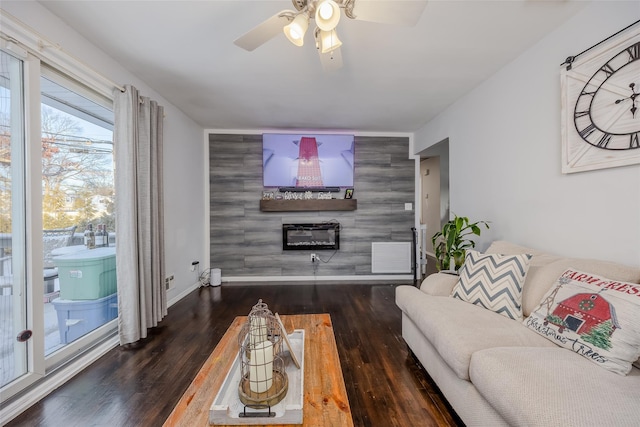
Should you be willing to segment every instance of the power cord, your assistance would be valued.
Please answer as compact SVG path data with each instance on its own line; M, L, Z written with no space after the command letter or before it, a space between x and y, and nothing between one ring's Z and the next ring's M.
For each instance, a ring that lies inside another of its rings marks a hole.
M327 221L323 221L322 224L337 224L335 228L337 232L341 231L342 227L342 225L334 218L331 219ZM320 256L316 254L315 258L325 264L330 262L331 260L336 254L338 250L336 249L331 255L328 259L324 260ZM314 274L315 274L317 269L318 265L319 264L315 263L313 265L314 270Z
M326 263L330 262L333 257L334 257L337 252L337 250L334 250L334 251L331 255L327 260L323 260L320 256L316 254L315 258L320 261L324 263ZM317 264L318 263L314 264L317 265Z
M335 228L336 231L339 232L342 230L342 224L337 221L337 219L333 218L331 219L322 223L325 224L337 224ZM330 262L337 252L337 248L326 261L324 260L317 255L316 256L317 259L324 263L326 263Z

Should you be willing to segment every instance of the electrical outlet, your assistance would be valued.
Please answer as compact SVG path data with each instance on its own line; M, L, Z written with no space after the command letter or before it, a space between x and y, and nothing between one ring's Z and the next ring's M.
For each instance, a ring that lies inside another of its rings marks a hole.
M199 261L194 261L191 263L190 270L191 271L193 272L196 271L196 269L199 263Z
M313 252L310 256L310 259L312 263L317 261L317 255L314 253Z
M165 289L168 290L174 287L174 276L173 274L168 276L165 279Z

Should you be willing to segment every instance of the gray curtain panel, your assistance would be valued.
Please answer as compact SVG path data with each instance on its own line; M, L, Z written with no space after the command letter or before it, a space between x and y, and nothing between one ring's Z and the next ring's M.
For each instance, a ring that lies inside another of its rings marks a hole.
M118 306L119 310L119 336L121 345L135 342L147 336L147 329L157 326L167 312L167 301L164 280L165 274L163 232L164 227L163 198L163 107L146 97L141 97L136 88L126 85L124 92L114 90L114 138L116 169L115 177L116 197L116 237Z

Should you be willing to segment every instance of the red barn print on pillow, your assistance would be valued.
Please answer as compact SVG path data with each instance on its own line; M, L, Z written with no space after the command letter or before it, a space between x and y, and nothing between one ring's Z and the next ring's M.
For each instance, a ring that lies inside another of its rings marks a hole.
M539 305L524 322L526 326L558 345L568 349L609 370L625 376L631 369L631 364L637 360L640 355L640 284L620 282L583 272L567 269L557 280L555 284L546 294Z

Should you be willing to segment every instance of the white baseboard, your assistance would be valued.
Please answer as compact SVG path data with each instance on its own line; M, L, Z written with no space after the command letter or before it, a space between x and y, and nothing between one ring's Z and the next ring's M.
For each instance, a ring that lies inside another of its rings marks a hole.
M413 275L358 275L354 276L350 276L230 276L222 277L222 282L283 282L296 281L301 282L308 281L312 282L335 281L371 281L394 280L413 280Z

